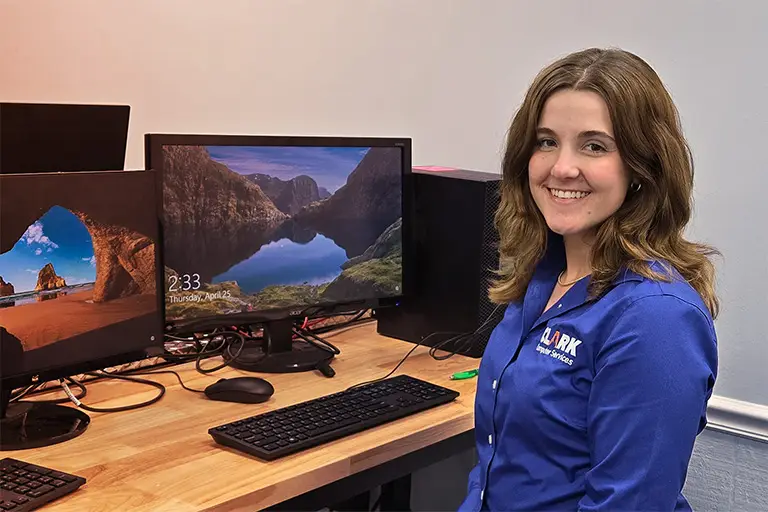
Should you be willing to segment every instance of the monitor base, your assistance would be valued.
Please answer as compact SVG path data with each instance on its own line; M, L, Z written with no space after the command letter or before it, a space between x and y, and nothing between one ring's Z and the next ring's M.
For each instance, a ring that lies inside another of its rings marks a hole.
M47 446L70 440L82 434L90 423L90 417L81 410L70 407L48 403L20 401L9 405L5 415L0 422L0 451L22 450Z
M265 354L261 346L246 345L236 359L229 358L225 352L224 359L228 362L230 367L246 371L266 373L292 373L318 370L321 365L334 357L334 354L303 342L293 342L291 350Z

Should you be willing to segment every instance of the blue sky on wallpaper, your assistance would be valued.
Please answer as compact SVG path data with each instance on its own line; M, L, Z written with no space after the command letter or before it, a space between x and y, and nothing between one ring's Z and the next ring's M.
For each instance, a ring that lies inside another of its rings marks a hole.
M245 175L257 173L264 174L284 180L288 180L299 175L307 175L313 178L317 184L332 193L346 183L347 178L370 148L354 147L293 147L271 146L206 146L213 159L225 165L235 172Z
M74 214L62 207L54 206L42 217L30 226L10 251L0 255L0 275L5 281L13 284L16 293L34 290L39 272L47 263L52 263L56 274L63 277L68 285L95 282L96 270L92 240L85 226Z

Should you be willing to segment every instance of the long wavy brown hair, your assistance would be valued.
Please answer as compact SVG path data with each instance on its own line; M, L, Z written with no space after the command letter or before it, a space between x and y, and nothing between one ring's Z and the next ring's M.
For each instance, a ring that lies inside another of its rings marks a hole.
M497 279L489 291L489 298L496 303L510 303L521 299L539 261L546 252L548 228L532 197L528 182L528 164L537 140L536 129L545 101L556 91L564 89L592 91L600 95L607 104L619 152L633 182L641 184L636 192L630 190L623 205L599 227L591 252L592 274L589 293L594 298L604 293L624 267L650 279L670 281L673 266L701 296L714 318L718 315L719 302L715 292L715 269L710 257L719 253L713 247L685 240L683 232L691 217L694 168L691 152L683 133L678 112L669 93L654 70L641 58L625 50L591 48L570 54L548 65L536 76L510 126L502 166L501 204L496 214L495 223L500 235L500 266ZM663 273L654 271L648 264L657 260L666 266Z

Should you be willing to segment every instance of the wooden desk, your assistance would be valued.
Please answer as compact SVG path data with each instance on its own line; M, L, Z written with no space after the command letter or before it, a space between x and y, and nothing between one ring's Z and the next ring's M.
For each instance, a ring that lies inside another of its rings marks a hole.
M183 390L173 375L142 376L162 382L168 388L164 399L146 408L117 413L88 413L93 420L85 433L71 441L38 449L5 453L9 456L84 476L88 482L79 491L50 505L50 511L212 511L251 511L264 509L309 492L399 460L413 459L416 452L462 437L464 445L471 436L476 380L450 381L450 374L477 367L479 360L458 356L435 362L424 347L417 348L394 375L405 373L461 392L457 401L269 463L216 444L206 431L211 427L341 390L356 383L386 375L414 345L376 335L375 324L365 324L325 336L343 351L333 363L337 376L328 379L317 372L261 376L273 383L276 392L268 402L254 405L210 401L203 395ZM112 407L149 400L157 391L149 386L106 379L89 385L84 402L95 407ZM208 375L197 373L191 363L176 368L188 386L201 389L222 377L253 374L227 369ZM217 360L208 360L204 367L211 367ZM451 456L442 445L442 457Z

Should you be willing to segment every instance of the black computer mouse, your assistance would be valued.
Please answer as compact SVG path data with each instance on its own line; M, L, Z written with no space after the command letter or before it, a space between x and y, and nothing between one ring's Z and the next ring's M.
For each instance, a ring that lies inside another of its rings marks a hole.
M205 388L205 394L209 399L229 402L244 403L259 403L267 401L274 393L274 387L267 381L261 378L255 377L235 377L233 378L221 379Z

